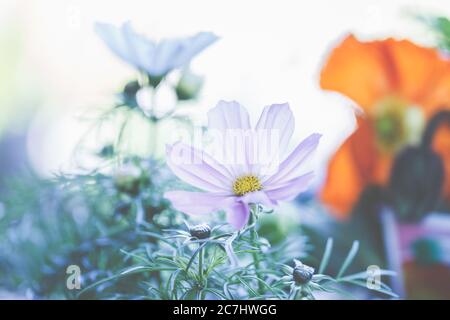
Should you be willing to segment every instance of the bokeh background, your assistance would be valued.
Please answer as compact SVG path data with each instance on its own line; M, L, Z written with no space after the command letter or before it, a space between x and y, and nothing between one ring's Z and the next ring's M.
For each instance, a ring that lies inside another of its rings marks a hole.
M330 48L351 32L363 39L381 38L385 36L406 37L422 44L430 44L432 40L428 29L410 17L415 13L438 13L444 15L450 12L444 1L316 1L307 5L301 5L294 1L281 1L277 6L270 2L258 1L215 3L208 1L114 1L42 1L38 3L2 0L1 21L2 68L1 91L2 106L0 128L3 135L24 135L25 155L37 172L44 175L58 170L71 168L74 147L90 124L80 119L89 109L110 103L112 95L124 81L136 72L111 54L94 32L93 25L97 20L117 24L130 20L136 29L152 38L188 35L202 30L213 31L222 39L193 62L192 69L206 77L205 87L196 108L189 111L196 117L204 120L205 111L221 99L235 99L251 110L259 111L267 104L277 102L290 102L296 117L296 139L314 131L325 134L320 150L322 163L354 127L352 111L341 106L355 104L336 94L325 92L319 88L318 75Z

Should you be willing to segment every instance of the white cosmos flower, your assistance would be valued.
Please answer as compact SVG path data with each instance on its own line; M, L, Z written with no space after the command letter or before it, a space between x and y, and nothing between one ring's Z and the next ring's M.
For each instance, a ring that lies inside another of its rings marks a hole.
M180 68L186 65L200 52L219 38L211 32L201 32L189 37L183 38L164 39L158 42L149 39L133 30L130 22L126 22L120 27L105 23L95 23L95 31L112 51L120 58L134 67L148 74L153 77L162 77L174 69Z

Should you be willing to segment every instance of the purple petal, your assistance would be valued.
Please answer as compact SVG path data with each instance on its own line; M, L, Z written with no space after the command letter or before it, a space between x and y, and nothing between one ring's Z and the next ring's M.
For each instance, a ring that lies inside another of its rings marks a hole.
M287 182L282 186L269 190L265 191L268 197L273 201L287 201L292 200L300 193L306 190L310 182L314 176L313 172L310 172L291 180Z
M234 227L239 230L243 228L247 223L248 222L250 213L248 205L242 202L236 202L226 209L226 211L227 221Z
M222 209L222 206L228 206L234 202L234 198L225 195L208 193L199 192L177 191L169 191L164 194L165 198L171 201L173 207L177 210L185 213L191 215L199 215L206 214Z
M266 189L273 185L273 187L284 184L298 176L302 169L301 165L313 152L317 148L321 135L316 133L314 133L301 142L287 158L280 164L278 172L277 172L262 183Z
M265 107L256 126L256 130L269 130L278 135L279 139L279 145L278 150L283 154L286 150L290 139L294 130L295 124L294 117L288 103L282 104L275 104Z
M217 105L208 112L208 122L209 132L214 139L213 143L215 150L215 154L217 153L221 163L231 172L234 177L250 173L251 169L249 155L249 150L252 146L252 136L255 132L251 130L249 116L245 108L235 101L219 101Z
M216 107L215 107L208 112L208 127L211 129L221 130L234 129L244 129L246 130L251 129L250 125L249 116L246 109L237 102L235 101L224 101L222 100L217 103Z
M191 147L179 142L167 147L167 164L173 172L176 175L182 180L196 187L207 191L216 192L231 192L232 181L229 175L226 176L226 169L204 153Z
M261 191L256 191L258 192L254 192L246 194L240 198L241 201L248 204L252 203L257 204L261 204L270 208L275 206L277 204L269 198L265 192Z

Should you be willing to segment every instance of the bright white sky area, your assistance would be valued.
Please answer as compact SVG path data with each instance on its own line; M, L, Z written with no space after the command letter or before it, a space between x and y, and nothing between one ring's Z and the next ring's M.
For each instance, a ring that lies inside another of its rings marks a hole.
M321 132L324 136L319 154L320 163L324 163L331 152L352 128L352 117L348 107L352 103L336 95L321 91L318 86L318 75L328 51L349 32L356 33L360 38L371 39L388 36L405 37L424 43L429 42L429 36L421 24L410 17L408 13L434 13L450 15L450 2L443 0L414 1L398 0L363 0L265 1L233 0L221 1L201 0L127 1L49 0L30 1L24 0L1 0L0 27L14 29L20 33L23 47L20 72L25 79L31 77L43 93L32 131L29 152L38 171L43 173L58 170L68 163L75 145L88 126L76 118L90 107L112 101L113 95L126 81L134 76L134 71L115 57L93 32L93 22L100 21L119 24L131 20L136 30L153 38L188 35L201 31L212 31L222 38L193 61L192 70L205 76L206 82L196 108L195 117L201 119L219 99L237 100L250 109L255 119L263 106L273 103L289 102L296 117L296 129L294 142L312 132Z

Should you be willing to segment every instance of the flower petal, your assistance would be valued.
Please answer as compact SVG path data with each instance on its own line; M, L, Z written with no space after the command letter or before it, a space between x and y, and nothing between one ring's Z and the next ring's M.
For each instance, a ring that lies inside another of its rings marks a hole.
M277 205L277 203L271 200L268 196L264 191L256 191L258 192L253 192L245 194L245 195L238 199L241 201L248 204L254 203L255 204L261 204L267 207L271 208Z
M254 171L258 172L261 177L272 175L278 170L283 154L285 154L291 137L294 130L295 123L293 115L288 104L284 103L285 104L275 104L265 107L258 122L256 127L257 137L257 165L253 165Z
M155 43L141 34L136 33L132 27L130 22L126 22L121 28L128 52L128 55L135 61L136 67L147 72L149 74L157 76L161 74L157 69L165 66L158 66L153 64L152 59L156 52L157 47Z
M272 186L280 185L285 183L294 178L298 175L301 170L301 165L313 152L317 148L321 135L316 133L314 133L302 141L286 159L280 164L279 169L276 173L263 182L265 188Z
M216 192L231 192L232 182L225 174L227 170L204 153L191 147L179 142L167 147L167 164L173 172L176 175L182 180L196 187L207 191Z
M191 59L202 51L207 47L219 39L216 35L210 32L201 32L191 37L186 39L183 43L182 50L179 51L178 56L174 59L173 63L173 67L181 67L189 63Z
M352 208L365 185L369 183L377 183L384 184L387 180L392 159L380 154L375 143L374 133L368 121L364 119L358 119L358 128L339 148L329 162L327 176L320 197L323 202L331 206L335 215L339 218L345 218L349 215Z
M192 59L196 55L218 39L218 37L212 33L206 32L202 32L188 38L181 38L165 39L158 43L156 50L152 58L152 64L151 64L153 75L163 75L174 69L182 67L188 64Z
M423 98L420 104L425 107L425 113L428 119L440 110L445 109L450 110L450 62L445 69L443 68L441 77L433 82L433 88L431 88Z
M136 68L145 70L150 73L152 66L151 62L155 51L155 43L141 35L137 34L133 29L130 22L126 22L120 28L113 25L104 23L95 23L95 31L110 49L110 50L120 58L131 65Z
M321 74L321 88L337 91L350 97L367 110L379 100L388 95L396 95L405 100L426 108L428 116L433 109L449 103L448 93L450 89L449 85L450 65L449 61L441 56L438 50L419 46L407 40L386 39L381 41L360 42L352 35L346 38L331 54Z
M278 150L282 155L286 150L289 142L294 130L295 124L294 117L288 103L282 104L275 104L265 107L256 126L256 130L264 130L275 131L279 138L279 146Z
M423 97L426 97L432 90L434 86L450 63L441 58L438 51L435 49L422 47L406 40L397 41L399 40L388 39L383 42L386 48L387 56L386 60L389 60L391 67L391 72L396 80L396 90L400 97L404 97L409 101L415 103L420 103Z
M98 36L102 39L112 52L118 56L123 60L128 63L132 64L133 66L137 67L137 61L131 56L127 46L127 42L123 33L123 29L110 24L97 22L94 27L94 29Z
M226 168L236 177L251 172L250 157L250 151L253 147L253 137L254 131L251 130L249 116L245 108L235 101L225 102L227 101L219 101L217 105L208 112L208 121L209 133L214 140L212 144L217 148L213 153Z
M353 205L356 201L363 187L363 182L358 171L358 166L355 162L352 152L352 146L351 137L337 151L329 163L327 176L320 197L322 201L333 209L332 213L336 215L339 218L344 218L349 215Z
M293 200L300 193L306 190L314 175L312 171L301 176L286 182L283 186L272 189L266 191L267 196L273 201L286 201Z
M169 191L164 194L164 197L170 201L175 209L190 215L199 215L206 214L222 209L221 205L222 206L227 206L234 202L233 198L227 197L226 195L209 193L198 192L180 191Z
M243 228L247 223L249 219L250 212L249 208L247 204L242 202L236 202L226 209L226 213L227 221L234 227L239 230Z
M183 49L182 45L178 39L164 39L157 44L156 49L154 54L151 58L151 64L147 70L151 75L158 76L163 76L174 68L174 60L179 52Z
M187 65L193 57L219 38L213 34L206 32L199 33L189 38L173 39L165 39L157 44L144 36L135 32L129 21L120 27L103 23L96 23L95 28L96 32L113 52L123 60L133 66L146 72L152 76L163 76L173 69Z
M389 71L389 65L386 61L382 43L378 41L365 43L360 42L351 34L336 48L332 51L321 73L320 84L323 89L331 90L339 92L351 98L363 108L367 110L379 99L392 91L393 81L390 76Z

